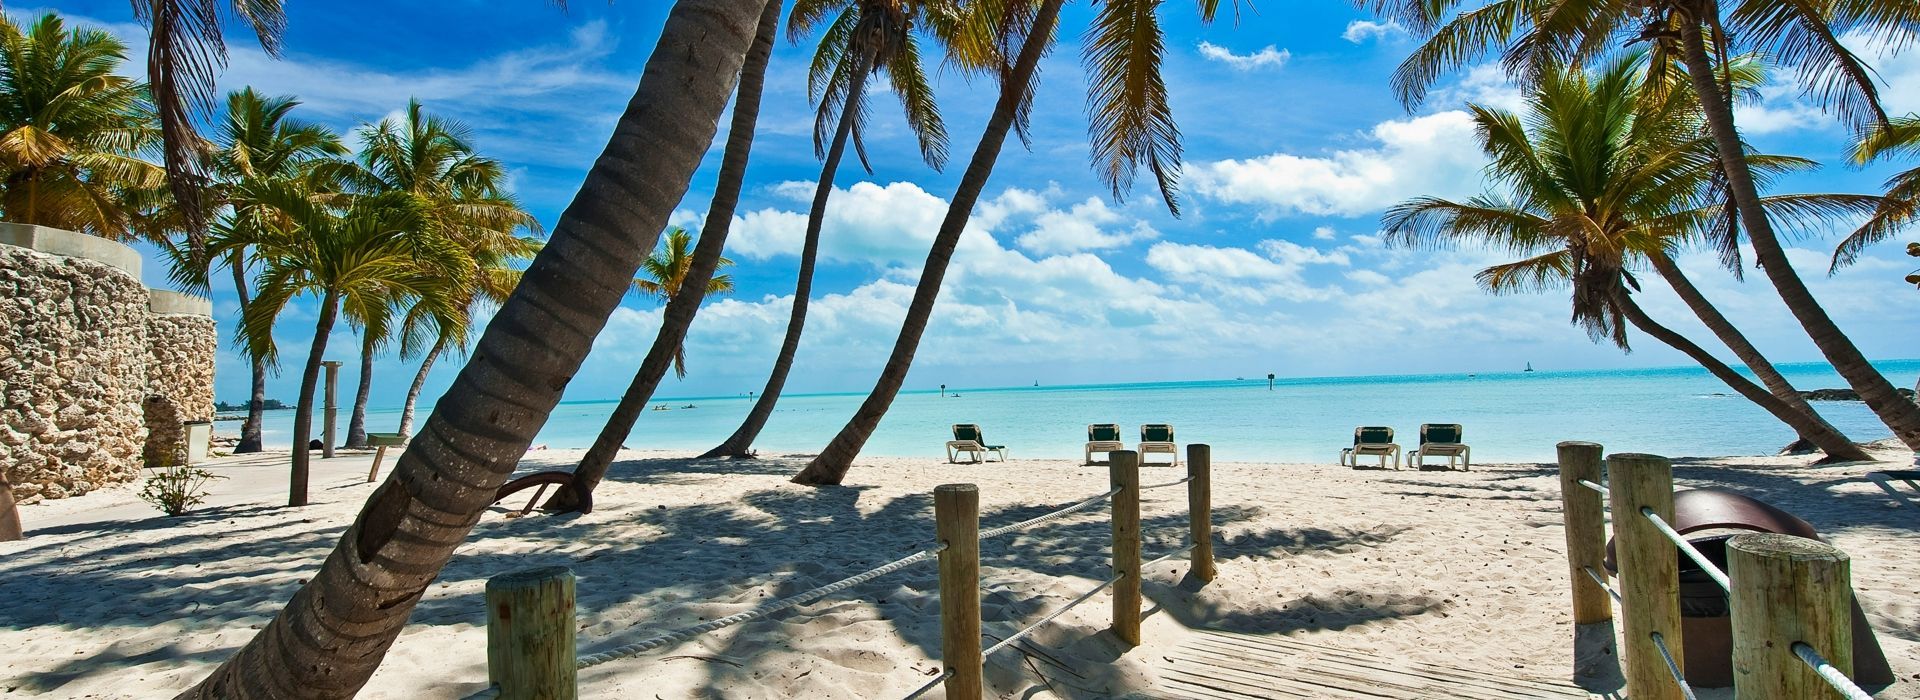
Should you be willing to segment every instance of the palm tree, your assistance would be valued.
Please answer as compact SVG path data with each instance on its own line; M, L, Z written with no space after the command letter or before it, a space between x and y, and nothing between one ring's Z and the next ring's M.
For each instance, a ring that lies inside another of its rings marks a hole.
M472 284L457 290L452 303L443 306L416 303L409 308L401 327L400 358L405 359L420 358L421 363L410 385L402 410L398 432L403 439L411 436L417 403L427 377L438 358L449 351L464 355L469 345L472 319L478 307L485 305L497 306L505 301L521 280L523 273L516 265L535 256L542 245L537 239L523 237L505 248L470 248L465 252L474 259L476 276ZM423 352L419 349L430 337L433 343Z
M120 240L143 233L135 223L140 208L131 201L132 192L157 189L164 184L164 170L138 157L160 141L144 85L114 73L125 60L126 46L102 30L68 29L56 14L41 16L23 31L10 18L0 17L0 208L10 222L48 226Z
M1855 261L1862 250L1887 239L1897 231L1920 220L1920 166L1894 174L1887 179L1883 203L1868 221L1838 245L1834 254L1830 274ZM1865 165L1879 159L1895 156L1920 156L1920 114L1910 114L1871 130L1856 146L1853 159L1857 165ZM1915 250L1911 243L1907 251L1912 254Z
M1417 198L1393 207L1382 221L1390 240L1407 245L1461 242L1508 250L1528 258L1487 268L1477 278L1492 293L1509 293L1572 285L1574 322L1595 337L1629 350L1625 327L1630 324L1688 355L1745 397L1777 417L1838 462L1872 459L1803 403L1791 404L1746 379L1697 345L1651 319L1630 296L1639 283L1627 269L1638 261L1650 261L1712 329L1736 343L1776 377L1777 373L1680 272L1668 256L1679 244L1702 237L1709 227L1729 225L1717 181L1720 167L1712 140L1701 136L1695 99L1684 89L1644 90L1642 55L1619 58L1591 77L1581 70L1544 67L1536 78L1525 116L1470 104L1482 145L1490 158L1489 173L1506 191L1460 203L1432 197ZM1870 208L1873 199L1828 195L1793 195L1762 200L1776 212L1818 220ZM1752 154L1747 157L1765 173L1805 167L1800 160ZM1744 78L1757 81L1756 71L1742 71Z
M961 18L962 24L985 24L995 31L959 33L962 48L980 51L969 43L981 36L994 36L1000 47L990 55L1006 56L1010 46L1020 45L1018 63L1001 69L1002 99L958 188L927 259L900 334L874 388L846 425L793 481L806 484L839 484L903 385L962 230L998 156L1006 131L1024 123L1030 108L1032 67L1022 68L1029 52L1040 53L1052 39L1059 2L979 2ZM1130 189L1135 172L1144 167L1154 175L1163 200L1177 216L1177 181L1182 149L1160 71L1164 43L1157 13L1161 0L1111 0L1101 4L1082 49L1089 79L1090 134L1095 171L1118 198ZM1201 20L1212 21L1219 0L1200 0Z
M206 186L201 157L205 144L195 130L194 117L214 112L216 72L227 64L227 53L221 29L223 20L218 0L133 0L134 16L149 27L148 77L163 136L165 173L170 191L181 212L191 260L205 268L205 224L210 206L201 199ZM286 20L282 0L232 0L231 13L247 23L268 55L277 57Z
M1850 30L1875 36L1906 37L1920 30L1920 4L1905 0L1848 0L1844 2L1806 2L1792 0L1498 0L1455 14L1461 1L1357 0L1430 37L1396 72L1393 84L1404 102L1417 103L1437 75L1469 63L1497 45L1510 72L1528 78L1555 63L1578 64L1608 51L1618 41L1648 41L1652 47L1651 68L1664 79L1667 66L1679 62L1700 106L1720 159L1726 189L1760 267L1827 361L1907 446L1920 450L1920 406L1901 397L1825 312L1792 267L1768 213L1734 121L1732 92L1726 87L1725 68L1735 50L1752 50L1799 67L1811 97L1856 128L1884 127L1889 121L1880 103L1872 72L1839 38Z
M682 345L719 265L742 188L754 138L766 72L772 52L782 1L772 0L765 6L752 44L744 60L728 136L715 189L705 220L705 226L681 278L663 311L662 327L605 428L574 471L573 488L558 490L543 507L547 512L568 512L578 510L605 475L627 434L671 365L684 368Z
M693 260L693 236L683 228L675 226L668 231L658 250L642 262L641 271L644 275L634 280L634 288L639 292L653 296L665 305L681 295L688 280L688 273ZM711 275L705 285L705 294L725 294L734 290L731 275ZM686 373L684 344L673 349L672 366L677 378L685 379ZM734 261L718 256L716 268L732 266Z
M293 181L306 176L315 162L347 154L337 134L323 126L292 118L290 112L301 103L291 97L264 97L249 87L228 94L226 113L217 128L207 172L214 176L213 203L230 207L228 223L214 228L216 238L221 230L240 233L223 241L208 241L209 255L231 271L240 313L244 317L252 298L246 281L252 262L247 243L249 231L266 224L260 217L273 218L275 209L236 199L238 183L268 180ZM250 352L250 345L240 344L248 355L251 373L248 409L234 453L259 452L262 448L261 428L265 401L267 362ZM181 270L204 271L206 266L182 265Z
M607 148L586 175L581 193L561 216L550 239L476 345L473 355L386 479L344 532L335 550L270 623L183 698L241 700L276 697L350 698L366 683L422 596L526 451L590 349L595 336L629 289L642 257L652 249L711 142L764 4L763 0L678 0L669 14L634 95L614 129Z
M294 296L311 295L320 298L316 324L296 406L289 506L305 506L314 394L327 341L342 307L361 310L392 303L393 298L410 298L442 303L450 296L446 290L464 284L471 265L461 250L438 238L420 233L425 215L409 197L376 194L339 209L316 202L311 192L279 182L242 186L248 199L279 210L289 224L255 242L262 262L254 283L258 295L248 309L241 330L253 353L272 363L278 355L272 332L277 317Z
M961 8L956 0L798 0L788 22L788 36L796 42L828 21L810 65L809 93L817 105L813 144L823 163L809 212L788 326L770 376L750 412L733 434L703 456L746 457L780 398L804 329L825 212L847 144L851 141L863 166L871 172L862 137L867 114L866 101L869 78L883 72L904 109L908 127L917 137L923 160L938 171L947 158L947 134L921 63L918 28L930 29L935 40L949 47L956 64L970 71L985 67L984 52L965 49L982 43L957 33L978 27L959 20Z
M358 134L364 144L355 164L342 164L325 172L340 179L347 190L362 195L392 193L407 196L423 213L421 234L441 237L469 251L477 261L493 256L526 257L530 252L515 231L522 227L538 231L538 222L504 192L505 168L499 161L479 155L467 128L458 122L427 115L419 100L411 100L403 117L362 127ZM353 448L366 447L366 410L370 397L373 361L386 340L389 322L397 306L359 308L350 318L364 330L359 380L344 446ZM477 269L468 279L480 279Z

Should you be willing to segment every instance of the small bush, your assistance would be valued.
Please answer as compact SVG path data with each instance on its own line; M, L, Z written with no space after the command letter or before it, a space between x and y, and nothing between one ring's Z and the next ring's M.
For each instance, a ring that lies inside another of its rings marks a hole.
M204 470L184 465L161 468L147 480L139 496L143 500L152 504L170 516L182 515L205 500L205 486L213 480L226 478Z

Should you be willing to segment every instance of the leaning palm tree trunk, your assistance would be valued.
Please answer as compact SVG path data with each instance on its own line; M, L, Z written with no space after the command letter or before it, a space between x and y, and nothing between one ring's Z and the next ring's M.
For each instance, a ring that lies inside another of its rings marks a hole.
M309 443L312 438L312 424L315 397L321 366L327 343L338 310L340 293L329 288L324 294L308 359L303 371L300 391L297 398L291 464L289 506L305 506L308 501L308 489L311 454Z
M446 348L447 340L444 336L437 339L434 346L427 353L409 388L399 422L398 433L402 439L410 437L418 400L431 369L439 356Z
M376 343L379 338L368 328L363 333L357 391L351 412L346 440L343 447L356 449L367 447L366 417L370 395Z
M1731 105L1716 79L1699 21L1681 22L1684 59L1689 79L1695 89L1727 177L1727 183L1758 263L1785 303L1838 374L1843 377L1867 405L1909 448L1920 450L1920 406L1899 395L1891 383L1876 370L1822 308L1793 269L1761 204L1734 122Z
M1032 84L1037 64L1051 38L1063 0L1046 0L1039 8L1013 70L1003 84L995 110L958 187L928 255L896 344L872 392L835 438L791 481L804 484L839 484L864 445L878 425L903 384L938 297L945 272L977 200L985 186L1019 108Z
M560 489L543 507L549 512L577 511L583 498L601 482L645 406L670 368L683 365L682 346L722 256L749 160L765 76L777 30L782 0L768 1L753 44L743 66L729 132L716 187L700 236L678 290L665 307L662 327L625 394L574 473L573 489Z
M350 699L368 680L422 596L519 461L627 290L643 256L651 250L711 141L765 0L678 0L669 15L637 89L602 155L588 172L581 193L563 213L550 240L485 331L466 365L384 483L374 492L319 571L302 586L276 618L184 698L247 700L257 698Z
M748 457L753 442L768 420L782 392L800 343L810 302L810 293L826 208L865 86L874 55L870 43L857 59L833 138L825 157L810 210L789 321L772 373L747 417L731 436L701 457Z
M1806 415L1816 429L1814 433L1800 432L1800 439L1825 452L1830 459L1838 461L1871 461L1871 456L1823 418L1738 329L1706 299L1671 259L1664 254L1656 253L1649 256L1653 267L1702 322L1712 332L1755 374L1774 396L1793 410Z
M266 369L264 360L249 350L244 351L248 354L251 374L250 394L247 415L242 424L240 438L234 449L235 454L260 452L263 448L262 426L266 393ZM230 265L234 279L239 317L244 318L250 301L245 274L244 251L235 250Z
M1614 300L1630 323L1652 337L1690 357L1745 398L1751 401L1802 435L1810 435L1817 431L1816 417L1796 410L1751 381L1687 338L1655 321L1644 312L1623 288L1614 292ZM1838 461L1847 459L1830 453L1826 461Z

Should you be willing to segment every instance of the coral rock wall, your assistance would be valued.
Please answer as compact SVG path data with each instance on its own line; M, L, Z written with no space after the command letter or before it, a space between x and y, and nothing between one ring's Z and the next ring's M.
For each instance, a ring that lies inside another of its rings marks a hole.
M144 454L145 466L168 466L184 463L186 456L184 421L211 421L214 410L213 369L217 347L217 331L211 317L186 314L161 314L157 310L146 319L150 361L147 366L149 395L145 403L148 432ZM155 292L156 298L166 292Z

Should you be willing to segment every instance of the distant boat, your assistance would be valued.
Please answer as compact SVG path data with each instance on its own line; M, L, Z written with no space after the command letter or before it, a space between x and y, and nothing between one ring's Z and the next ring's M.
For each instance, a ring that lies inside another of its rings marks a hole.
M1035 381L1033 386L1035 387L1039 387L1040 385L1041 384L1037 381Z
M1535 370L1531 367L1531 363L1527 362L1525 367L1524 372L1534 372Z

